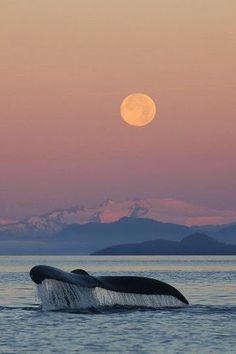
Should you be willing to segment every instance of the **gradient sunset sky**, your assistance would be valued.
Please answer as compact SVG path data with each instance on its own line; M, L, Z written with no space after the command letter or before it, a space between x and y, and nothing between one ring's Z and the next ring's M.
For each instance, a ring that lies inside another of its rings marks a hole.
M0 217L17 218L44 212L56 207L64 207L79 204L93 205L107 198L122 200L136 197L173 198L185 200L191 203L219 209L236 209L236 111L235 98L236 76L236 0L98 0L94 1L66 0L0 0L0 163ZM151 96L157 105L157 117L151 124L141 128L131 127L121 120L119 109L123 98L133 92L143 92Z

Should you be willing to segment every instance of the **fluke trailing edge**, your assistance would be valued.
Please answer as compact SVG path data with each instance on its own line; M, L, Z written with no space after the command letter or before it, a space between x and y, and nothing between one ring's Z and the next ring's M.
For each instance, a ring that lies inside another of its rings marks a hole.
M47 303L46 307L53 308L60 308L67 307L72 308L106 306L118 305L137 306L151 307L178 306L188 304L187 300L179 291L169 284L151 278L132 276L101 276L95 277L90 275L85 271L80 269L76 269L70 272L66 272L50 266L43 265L39 265L32 268L30 272L30 277L38 286L38 293L43 305Z

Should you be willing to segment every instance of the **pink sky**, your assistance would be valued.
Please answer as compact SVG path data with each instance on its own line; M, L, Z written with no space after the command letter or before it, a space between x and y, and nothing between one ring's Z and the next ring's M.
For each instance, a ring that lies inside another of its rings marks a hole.
M236 75L235 71L236 53L236 2L232 0L196 0L98 1L56 0L35 2L30 0L12 1L2 0L0 7L0 79L0 217L16 218L78 203L92 205L108 197L120 200L135 197L175 198L185 200L190 203L218 209L236 209L236 114L235 97ZM143 92L151 96L157 104L157 118L148 126L141 128L130 127L121 120L119 110L121 99L133 92Z

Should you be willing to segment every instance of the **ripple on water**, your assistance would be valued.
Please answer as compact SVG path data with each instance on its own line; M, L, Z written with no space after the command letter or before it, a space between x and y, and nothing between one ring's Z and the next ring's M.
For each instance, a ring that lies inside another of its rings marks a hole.
M235 334L236 312L236 257L220 257L215 257L104 257L15 257L11 259L0 258L0 352L5 353L85 353L95 353L99 352L112 353L186 353L191 354L202 353L235 353L236 341ZM38 303L35 299L35 288L28 276L29 269L35 264L47 264L67 270L75 268L82 268L89 269L101 275L115 275L120 274L121 270L123 275L135 275L150 276L169 283L179 289L190 300L190 305L183 308L147 309L141 308L120 308L116 306L111 308L91 309L85 312L81 311L68 311L46 312L41 310Z

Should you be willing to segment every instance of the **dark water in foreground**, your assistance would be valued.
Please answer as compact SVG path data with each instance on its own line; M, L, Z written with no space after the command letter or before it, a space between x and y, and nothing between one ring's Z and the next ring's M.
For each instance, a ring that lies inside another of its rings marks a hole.
M52 257L34 256L36 257L0 257L0 353L150 353L236 353L236 256L205 256L105 257L56 256ZM98 312L71 313L67 312L45 312L39 309L38 303L35 297L35 288L28 275L30 268L37 264L47 264L67 270L82 268L96 275L136 275L152 277L167 282L176 287L185 295L190 302L190 306L184 308L147 310L141 309L123 309L115 308Z

